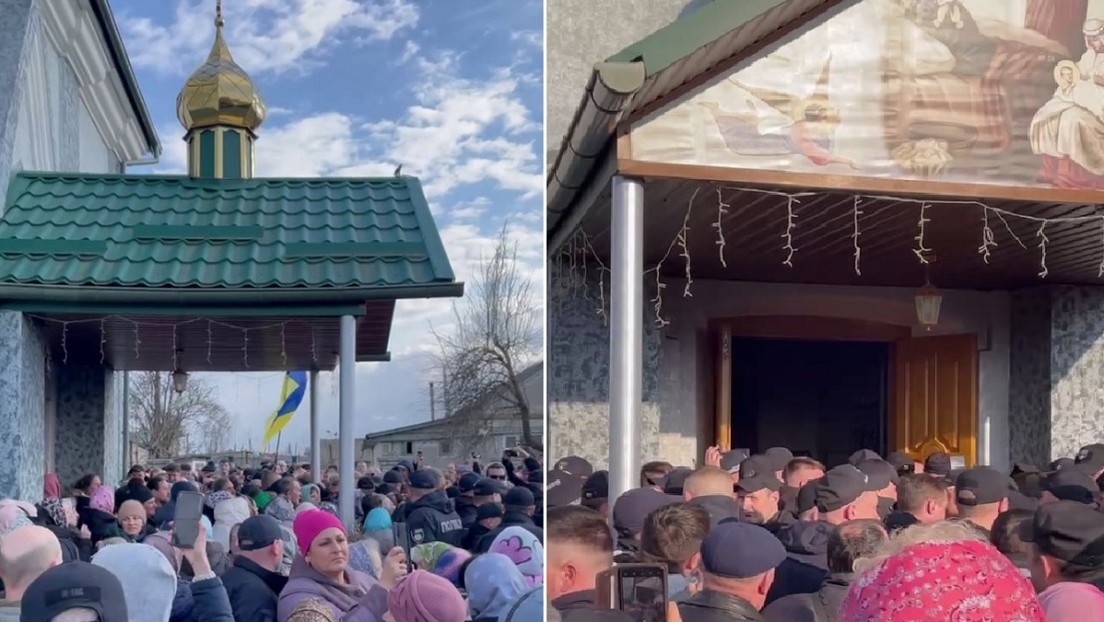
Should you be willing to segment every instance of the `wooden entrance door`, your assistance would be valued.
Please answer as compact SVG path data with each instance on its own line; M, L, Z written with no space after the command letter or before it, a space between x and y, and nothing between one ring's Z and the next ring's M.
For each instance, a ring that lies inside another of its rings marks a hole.
M900 339L894 343L892 401L889 428L893 449L901 450L919 460L936 450L963 456L968 466L975 464L977 445L978 379L977 341L975 334Z

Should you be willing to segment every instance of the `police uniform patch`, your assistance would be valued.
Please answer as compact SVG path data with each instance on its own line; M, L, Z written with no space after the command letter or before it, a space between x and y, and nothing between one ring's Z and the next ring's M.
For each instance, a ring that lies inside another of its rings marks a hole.
M413 529L411 535L412 541L418 544L422 543L425 537L423 529Z

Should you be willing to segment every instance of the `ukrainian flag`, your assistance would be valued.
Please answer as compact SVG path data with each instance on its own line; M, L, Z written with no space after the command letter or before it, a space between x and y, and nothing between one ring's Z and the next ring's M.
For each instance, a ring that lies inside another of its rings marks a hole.
M267 419L265 436L262 445L267 445L288 423L301 403L305 394L307 386L307 373L303 371L288 371L284 380L280 407Z

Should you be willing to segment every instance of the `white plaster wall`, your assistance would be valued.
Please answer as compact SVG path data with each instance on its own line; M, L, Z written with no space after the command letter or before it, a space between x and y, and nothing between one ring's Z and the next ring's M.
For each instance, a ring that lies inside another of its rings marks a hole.
M22 98L18 105L18 118L12 159L14 171L26 170L47 171L60 170L63 144L60 139L62 120L62 99L60 74L64 63L42 28L41 19L37 15L32 20L32 25L28 34L23 84Z
M699 412L704 399L715 390L709 370L701 368L707 359L701 350L710 347L706 336L709 319L761 315L806 315L857 319L903 325L916 325L914 289L843 287L785 284L766 284L695 280L691 298L665 296L663 315L672 323L665 330L660 354L659 403L660 408L659 455L677 464L693 464L704 449L701 443L712 438L712 413ZM979 460L1002 470L1010 469L1009 440L1010 300L1005 292L945 291L939 327L928 333L919 328L913 330L918 335L977 333L979 344ZM682 283L670 282L666 292L682 292Z
M119 173L122 164L93 122L92 117L79 95L79 85L74 72L45 33L41 17L36 14L29 29L22 95L18 108L18 117L12 159L14 170L53 171L75 171L95 173Z
M94 123L86 106L81 102L79 106L79 166L81 172L113 174L121 172L121 164L116 156L109 148L107 143Z

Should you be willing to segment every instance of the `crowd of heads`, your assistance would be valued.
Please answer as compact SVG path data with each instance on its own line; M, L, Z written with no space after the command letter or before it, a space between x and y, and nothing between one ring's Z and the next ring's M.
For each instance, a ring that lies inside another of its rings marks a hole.
M110 486L100 474L86 474L67 487L52 473L45 478L42 498L32 502L0 500L0 620L83 622L190 622L194 620L306 622L341 620L405 622L516 622L538 619L543 606L543 469L538 461L519 449L505 453L502 460L482 467L477 461L438 468L425 464L420 455L383 471L364 462L355 463L355 525L344 525L338 516L340 473L335 465L313 474L310 464L267 461L252 467L236 466L230 458L198 464L182 463L153 467L133 466L118 487ZM202 494L202 512L194 543L180 541L177 506L186 507L184 493Z
M1041 468L1017 463L1009 474L987 466L967 466L944 451L917 458L899 451L884 457L871 450L856 451L844 464L829 465L777 446L756 455L710 448L701 467L679 467L659 460L642 466L638 487L610 499L608 475L577 456L561 459L549 471L548 594L554 608L567 618L582 606L593 619L630 620L598 600L596 580L612 567L635 562L663 567L672 614L685 621L722 619L782 621L809 620L838 622L1013 621L1104 621L1104 444L1096 444Z

